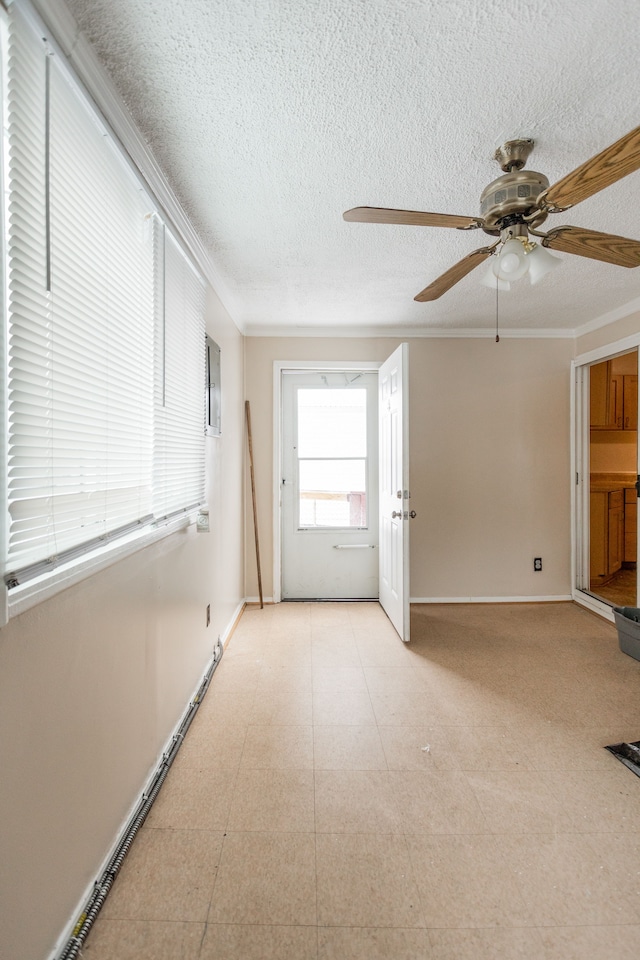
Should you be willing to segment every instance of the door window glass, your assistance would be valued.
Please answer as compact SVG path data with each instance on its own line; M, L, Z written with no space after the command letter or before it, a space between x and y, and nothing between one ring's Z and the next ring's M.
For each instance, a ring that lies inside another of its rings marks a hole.
M357 388L327 388L321 389L299 389L297 393L297 438L299 507L298 512L299 528L361 528L367 526L367 492L366 488L367 442L366 389Z

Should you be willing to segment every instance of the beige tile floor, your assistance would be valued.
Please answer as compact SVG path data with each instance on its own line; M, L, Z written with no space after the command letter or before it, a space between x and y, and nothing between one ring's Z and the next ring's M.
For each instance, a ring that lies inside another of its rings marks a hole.
M377 604L290 604L246 609L160 795L136 841L82 953L89 960L557 960L636 960L640 953L640 780L604 749L605 744L640 739L640 664L618 651L616 629L575 605L425 605L412 608L413 643L403 646Z

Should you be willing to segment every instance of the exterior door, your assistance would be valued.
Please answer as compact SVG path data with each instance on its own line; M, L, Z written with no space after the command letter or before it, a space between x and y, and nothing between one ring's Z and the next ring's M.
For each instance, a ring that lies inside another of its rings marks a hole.
M401 344L379 370L379 421L380 427L379 456L380 540L379 562L380 602L402 640L406 642L410 641L409 568L409 521L411 517L409 481L408 399L408 344Z
M378 458L377 373L354 370L286 371L282 371L282 467L281 486L282 552L282 599L370 599L378 597Z

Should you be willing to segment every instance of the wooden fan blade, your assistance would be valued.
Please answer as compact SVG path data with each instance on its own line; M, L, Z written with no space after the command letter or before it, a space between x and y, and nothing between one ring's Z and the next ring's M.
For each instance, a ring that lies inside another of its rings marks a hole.
M464 229L472 229L481 227L484 221L480 218L405 210L370 207L357 207L346 211L343 215L343 220L358 222L399 224Z
M640 126L636 128L547 189L538 199L538 205L559 211L566 210L612 184L623 177L640 168Z
M549 232L542 242L543 246L549 248L630 268L640 266L640 242L618 236L572 226L562 226Z
M480 248L469 254L439 277L417 295L414 299L420 303L437 299L489 257L497 244L492 246Z

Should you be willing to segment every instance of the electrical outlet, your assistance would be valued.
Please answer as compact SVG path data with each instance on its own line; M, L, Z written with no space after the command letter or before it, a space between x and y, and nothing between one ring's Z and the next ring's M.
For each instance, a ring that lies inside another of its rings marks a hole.
M539 573L542 569L542 558L534 558L534 571Z
M209 627L211 618L210 613L210 604L208 604L206 608L206 626Z

